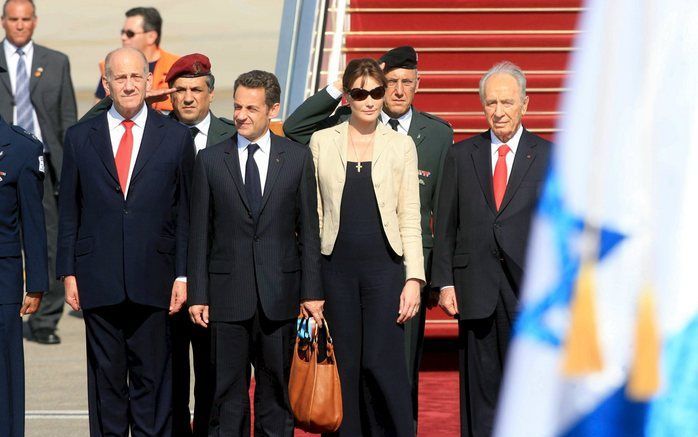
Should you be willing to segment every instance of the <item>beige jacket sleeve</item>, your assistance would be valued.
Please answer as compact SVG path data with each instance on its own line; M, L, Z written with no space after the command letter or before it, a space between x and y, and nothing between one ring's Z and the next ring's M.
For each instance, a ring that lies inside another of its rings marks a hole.
M406 270L406 279L419 279L424 285L425 277L420 220L420 205L418 171L416 147L411 138L406 137L403 142L404 164L402 178L399 191L397 209L399 230L403 248L404 263Z
M317 132L311 136L309 145L313 158L314 168L316 181L317 191L317 210L319 222L319 233L322 237L323 223L323 208L322 197L320 191L320 183L318 175L319 151L318 137Z

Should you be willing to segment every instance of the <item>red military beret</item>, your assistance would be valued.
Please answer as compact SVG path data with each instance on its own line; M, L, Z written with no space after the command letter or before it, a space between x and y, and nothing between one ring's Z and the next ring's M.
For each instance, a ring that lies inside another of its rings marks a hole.
M211 68L211 64L209 58L202 54L196 53L180 57L171 67L168 72L166 78L166 82L170 83L180 77L195 77L204 76L210 74Z

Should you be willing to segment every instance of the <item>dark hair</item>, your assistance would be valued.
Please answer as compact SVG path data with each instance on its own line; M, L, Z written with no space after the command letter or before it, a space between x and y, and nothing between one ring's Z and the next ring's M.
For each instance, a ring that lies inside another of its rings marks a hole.
M143 19L143 28L144 32L155 31L157 34L155 45L159 47L161 38L162 24L162 19L157 9L150 7L135 7L128 10L124 15L128 18L136 16L141 16Z
M234 93L240 85L247 88L264 88L265 92L265 103L269 108L280 101L281 89L277 77L273 74L269 72L257 70L253 70L242 74L234 81Z
M209 92L213 92L215 83L215 78L213 74L209 73L209 74L200 77L205 77L205 81ZM172 88L175 81L180 77L192 77L190 76L183 75L176 78L170 81L168 84L169 87Z
M359 58L349 62L345 69L342 80L342 84L345 92L349 92L353 83L359 78L363 78L370 77L380 83L383 87L387 87L387 81L384 73L377 62L371 58Z
M22 1L22 0L5 0L4 5L3 3L2 18L4 19L6 15L6 9L7 5L11 2L17 2L21 3ZM23 0L25 2L27 2L31 4L33 8L33 16L36 17L36 7L33 1L34 0Z

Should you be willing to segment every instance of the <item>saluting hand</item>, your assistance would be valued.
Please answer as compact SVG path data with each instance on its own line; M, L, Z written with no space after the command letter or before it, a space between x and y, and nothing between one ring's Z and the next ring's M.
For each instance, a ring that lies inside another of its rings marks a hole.
M20 310L20 317L28 314L34 314L39 308L42 297L42 293L30 292L26 294L22 306Z
M168 99L170 94L174 93L176 90L176 88L166 88L164 89L155 89L147 90L146 93L145 99L148 105L158 102L163 101Z
M80 302L77 283L75 276L71 275L71 276L64 276L65 300L67 304L75 311L81 311Z

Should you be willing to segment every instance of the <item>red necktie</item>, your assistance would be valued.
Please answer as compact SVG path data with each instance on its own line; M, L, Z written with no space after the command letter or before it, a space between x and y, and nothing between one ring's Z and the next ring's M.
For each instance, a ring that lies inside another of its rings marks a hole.
M126 190L133 146L133 139L132 128L135 123L131 120L125 120L121 123L125 127L125 131L120 141L115 158L115 162L120 185L124 196L126 195Z
M509 145L504 144L498 147L498 158L495 167L493 178L494 197L497 211L499 211L506 190L507 182L507 171L506 156L510 150Z

